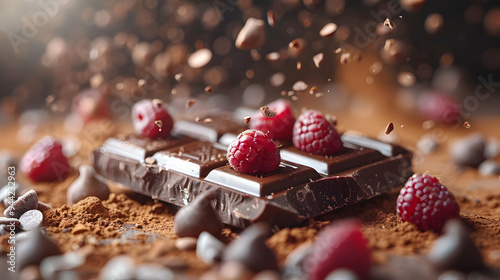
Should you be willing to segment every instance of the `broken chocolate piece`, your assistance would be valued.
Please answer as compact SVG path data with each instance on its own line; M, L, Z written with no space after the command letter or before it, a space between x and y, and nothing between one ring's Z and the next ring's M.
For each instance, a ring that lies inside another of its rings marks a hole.
M34 190L30 190L25 194L18 198L15 203L14 203L5 209L4 214L5 217L14 218L20 218L22 214L29 210L36 209L38 205L38 198L37 194Z
M411 166L411 153L399 146L378 141L353 132L346 132L341 136L345 148L340 152L329 157L312 155L300 151L288 145L283 145L281 152L282 162L277 171L258 176L243 174L236 171L226 164L225 144L235 138L235 134L215 128L209 128L216 136L213 141L195 140L180 132L185 131L193 136L195 134L185 128L178 131L178 137L184 139L184 143L158 150L153 156L157 163L149 164L144 163L145 148L129 150L129 156L125 157L123 153L112 152L104 147L95 151L92 160L97 172L106 178L117 182L136 192L179 206L185 206L204 193L213 191L215 197L213 206L221 221L226 224L241 228L260 221L264 221L278 227L296 226L308 219L386 192L403 184L412 173ZM116 147L124 146L115 142ZM197 131L196 126L189 128Z
M213 235L217 236L221 233L223 226L217 214L213 208L211 202L215 197L215 192L207 192L197 198L188 205L180 209L175 216L174 221L174 230L177 235L181 237L193 237L197 238L202 232L206 231Z
M104 182L97 178L93 168L87 165L82 165L80 168L80 177L73 182L69 188L67 192L67 199L68 205L72 205L85 198L90 196L94 196L102 200L106 200L110 194L108 186Z

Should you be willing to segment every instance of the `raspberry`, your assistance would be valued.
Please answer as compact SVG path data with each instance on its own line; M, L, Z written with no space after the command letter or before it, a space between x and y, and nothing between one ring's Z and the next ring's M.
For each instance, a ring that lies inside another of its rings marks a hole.
M151 100L146 99L136 103L132 109L132 118L136 134L141 136L151 138L149 139L168 138L173 127L173 121L166 109L161 101L157 99Z
M362 279L368 279L371 265L371 253L366 240L361 232L361 226L358 221L349 219L335 222L330 226L322 231L318 236L312 248L311 252L307 257L304 263L304 269L309 276L308 279L315 280L323 280L333 271L341 268L348 269L354 272Z
M293 142L294 146L303 151L314 154L323 155L331 155L343 149L343 145L339 135L336 130L324 117L321 113L313 110L308 110L299 116L294 125L293 136Z
M440 232L445 222L449 219L454 218L459 216L459 207L452 193L438 181L438 179L429 175L415 174L407 180L407 182L401 190L397 200L397 212L403 221L407 221L417 226L420 231L425 231L429 229Z
M77 114L84 124L91 121L102 118L109 118L109 110L107 101L105 95L101 92L97 90L92 89L88 89L81 92L77 95L73 101L72 107L73 111Z
M450 97L444 94L440 93L433 92L433 93L426 94L420 97L418 101L418 107L421 115L425 118L430 120L452 124L458 122L460 119L460 113L457 101Z
M279 151L275 144L268 135L261 131L257 130L246 130L238 135L228 148L227 158L231 166L237 171L249 174L260 174L270 172L275 170L278 168L281 159Z
M36 182L45 182L62 181L71 173L72 169L69 164L67 159L62 152L62 146L60 142L50 137L45 137L36 143L24 156L20 163L20 170L32 180Z
M280 99L268 104L268 107L272 110L276 112L276 116L270 118L263 115L262 113L258 112L251 118L249 125L250 129L256 129L262 131L270 136L274 140L288 140L292 138L293 126L295 122L295 118L292 113L290 102Z

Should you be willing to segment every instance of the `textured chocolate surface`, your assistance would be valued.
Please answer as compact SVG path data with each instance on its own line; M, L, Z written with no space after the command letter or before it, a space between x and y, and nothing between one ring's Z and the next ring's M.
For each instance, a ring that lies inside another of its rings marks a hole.
M284 156L280 168L273 173L256 176L239 173L226 164L224 146L220 144L189 138L187 142L157 151L153 156L157 162L153 164L145 164L139 158L146 154L143 149L132 155L118 154L107 148L108 142L101 148L94 152L92 161L98 173L135 191L178 206L185 206L202 194L208 191L214 191L215 195L213 206L223 223L242 228L259 221L266 221L279 227L296 225L308 219L386 192L403 184L412 173L411 166L411 153L401 147L371 139L355 133L344 133L343 138L345 149L337 154L329 157L310 155L291 147L283 148L282 153L299 155L299 157ZM219 130L219 136L228 132Z

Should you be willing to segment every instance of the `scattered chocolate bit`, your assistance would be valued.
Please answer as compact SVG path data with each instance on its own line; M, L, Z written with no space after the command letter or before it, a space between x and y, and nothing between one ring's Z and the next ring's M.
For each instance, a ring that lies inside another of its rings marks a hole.
M75 225L71 231L71 232L73 235L77 235L88 231L89 229L84 225L80 223L79 223Z
M248 124L250 122L251 118L250 116L246 116L246 118L245 116L243 120L245 124Z
M183 74L181 73L177 73L179 74L175 74L175 76L174 76L176 81L179 82L182 80L183 76Z
M433 13L428 15L424 23L424 27L427 33L431 34L433 35L438 33L442 30L444 22L444 20L443 16L438 13Z
M159 107L163 105L163 101L159 99L153 99L152 101L153 105L156 105L154 106Z
M15 228L19 228L20 227L20 223L19 219L15 218L0 217L0 225L5 225L9 226L10 225L14 225Z
M401 6L405 11L410 12L415 12L422 8L422 7L426 2L428 0L399 0L399 2Z
M319 68L321 65L323 61L324 55L323 53L319 53L314 56L313 57L313 61L316 67Z
M471 126L469 122L465 121L463 124L463 126L464 128L469 129Z
M296 48L296 49L300 48L300 41L297 39L293 40L293 41L289 43L289 48Z
M481 134L476 133L466 137L456 140L451 144L450 148L450 152L452 161L459 165L474 167L478 167L480 163L484 161L485 158L484 153L486 142L484 138Z
M326 38L331 36L334 34L338 27L337 26L335 23L328 23L321 29L319 33L321 37Z
M206 118L202 121L207 124L212 123L213 120L210 118Z
M385 129L385 134L388 135L394 130L394 125L391 121L390 123L388 123Z
M468 230L459 219L454 219L446 222L444 229L444 234L437 239L427 257L431 264L438 269L448 270L471 271L482 270L486 267L483 261L483 257L471 238L470 239Z
M95 196L102 200L106 200L109 196L109 190L108 186L104 182L97 178L94 170L92 166L86 165L82 165L79 170L80 171L80 175L70 186L67 192L67 196L68 204L72 205L85 198L91 196Z
M272 52L266 55L266 59L269 61L275 61L279 60L281 55L280 54L279 52Z
M301 81L297 81L292 87L293 90L298 92L305 91L308 87L308 86L305 82Z
M194 106L196 104L197 100L195 99L188 99L186 102L185 106L187 107L185 108L190 108Z
M139 79L137 83L139 87L143 87L146 83L146 80L142 79Z
M32 210L37 208L38 204L38 197L35 191L34 190L30 190L25 194L17 199L15 203L6 208L4 212L4 216L10 218L20 218L22 214L23 214L27 211Z
M240 49L247 50L253 49L261 47L264 43L266 38L266 33L265 24L263 20L249 17L244 26L239 33L237 37L235 42L235 46Z
M337 48L334 52L334 54L338 54L342 52L342 48Z
M225 262L237 262L241 263L254 272L260 272L266 270L277 270L278 266L276 257L274 253L266 244L266 238L270 237L271 231L269 225L261 223L258 223L251 226L241 233L239 238L231 242L223 252L222 259Z
M156 159L153 157L146 157L144 161L146 164L152 165L156 163Z
M190 251L191 250L195 250L196 248L197 242L197 238L191 237L184 237L176 240L175 245L177 249L182 250Z
M270 9L267 13L267 18L268 24L272 27L274 27L276 24L276 17L275 13L271 10Z
M299 60L296 65L297 70L301 70L302 68L302 64Z
M500 175L500 163L494 160L486 160L479 165L478 169L481 174L486 176L493 175Z
M352 58L351 60L351 54L349 53L342 53L340 59L341 64L346 64L350 62L351 62Z
M198 122L202 119L200 117L195 117L195 122Z
M275 117L277 113L271 109L267 106L264 106L260 107L261 114L265 117L270 118L271 118Z
M416 146L418 150L422 151L424 154L428 154L434 151L439 147L439 143L436 141L435 137L431 134L424 134L418 141Z
M19 219L19 220L21 227L21 229L25 231L29 231L34 229L42 225L43 221L43 215L41 211L37 210L30 210L23 213Z
M394 25L393 24L389 18L386 18L383 24L391 29L394 29Z
M404 87L410 87L414 85L416 81L416 78L414 74L409 72L399 72L397 76L397 80L400 85Z
M207 232L202 232L199 236L196 246L196 251L197 257L203 261L208 264L213 264L220 261L221 257L225 244L211 234Z
M312 86L309 91L310 94L314 94L316 92L317 88L317 86Z
M18 262L16 263L19 267L21 269L30 265L38 265L43 259L47 257L61 254L61 251L54 241L45 235L40 228L36 228L26 233L26 238L20 240L18 246L15 248L17 249L16 254L18 257Z
M163 122L160 120L155 120L155 122L154 122L156 126L160 128L160 131L163 126Z
M378 75L381 71L383 69L383 65L380 61L376 61L370 66L369 71L371 75Z
M206 86L204 90L206 93L211 94L213 93L213 88L210 86Z
M197 69L201 68L205 66L211 61L212 57L212 53L209 49L203 48L196 51L188 57L188 65L192 68Z
M219 235L222 230L222 223L220 220L211 203L215 196L215 192L207 192L197 198L189 204L178 211L174 219L174 232L180 237L198 237L204 230L214 235Z

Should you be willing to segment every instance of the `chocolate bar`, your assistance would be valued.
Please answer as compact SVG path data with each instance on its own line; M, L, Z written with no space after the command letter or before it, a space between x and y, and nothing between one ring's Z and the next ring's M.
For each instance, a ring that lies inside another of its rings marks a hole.
M279 227L285 227L298 225L309 219L347 205L351 205L391 190L403 184L412 173L411 166L411 152L399 146L371 139L358 133L346 132L341 135L345 148L333 156L321 156L305 153L292 146L281 147L282 163L276 171L262 175L250 175L237 172L228 165L226 157L227 142L236 136L235 126L227 125L225 130L220 127L207 134L197 137L195 132L186 132L186 128L174 130L174 134L170 139L153 141L132 136L121 139L112 138L107 140L103 146L94 151L92 161L97 172L107 179L117 182L134 191L179 206L185 206L202 193L213 190L216 194L212 204L224 223L235 227L242 228L259 221L265 221ZM188 127L198 132L211 130L209 124L191 122ZM206 135L217 135L208 141Z

